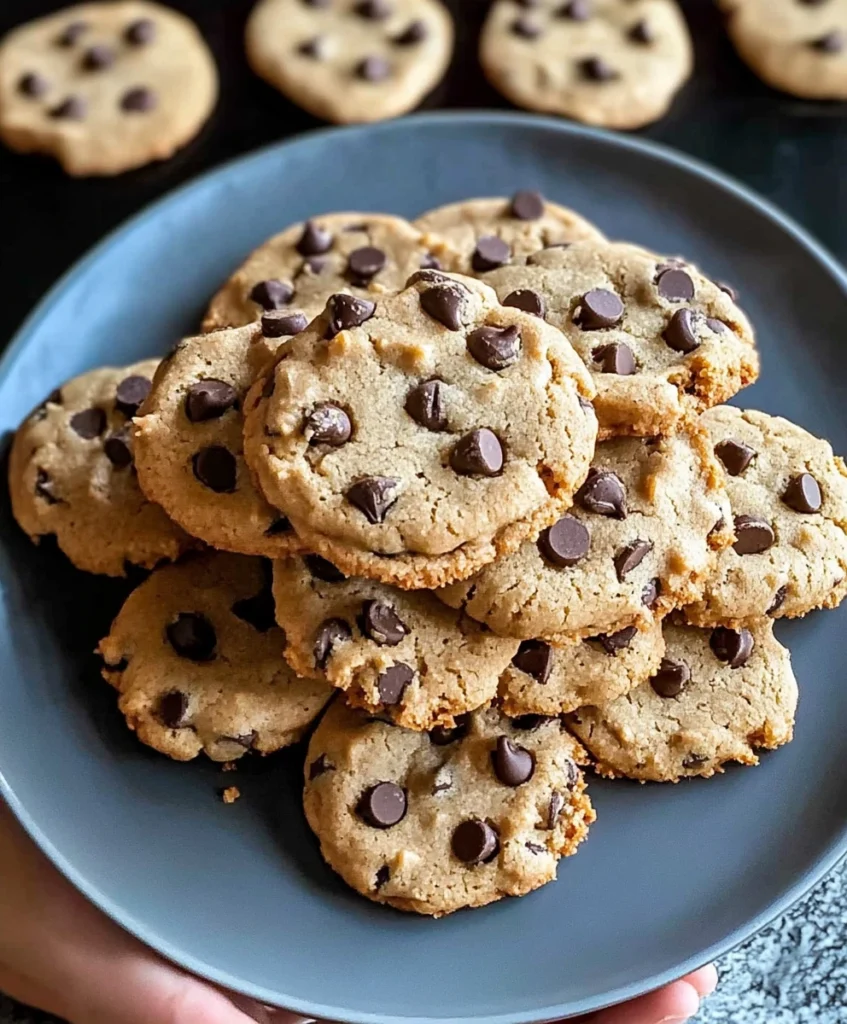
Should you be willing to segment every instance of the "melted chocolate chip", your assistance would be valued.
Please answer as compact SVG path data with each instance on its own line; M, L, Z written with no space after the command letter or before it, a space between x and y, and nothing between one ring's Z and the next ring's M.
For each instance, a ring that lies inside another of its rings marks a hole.
M494 859L499 851L499 842L497 833L491 825L479 819L470 819L463 822L454 830L451 842L452 851L459 860L468 865L477 865L486 863Z
M368 282L386 266L387 258L384 251L374 246L366 246L354 250L348 258L347 272L353 282L360 285Z
M714 446L715 453L724 466L728 474L732 476L738 476L748 467L757 454L753 448L743 442L732 439L727 439Z
M378 524L383 522L388 512L397 500L399 496L399 481L393 478L381 477L367 477L354 484L347 490L346 495L347 500L364 514L370 523Z
M604 83L617 79L620 73L615 69L603 58L599 56L593 56L580 61L578 66L583 77L588 80L600 83Z
M467 289L457 282L448 281L434 285L420 293L420 304L424 312L450 330L457 331L462 328L466 303ZM416 274L431 274L437 272L431 271L420 271Z
M343 582L347 577L338 568L326 559L319 555L315 554L308 554L304 556L304 561L311 575L315 578L324 582L333 583Z
M407 809L407 799L405 791L399 786L392 782L380 782L363 793L357 805L357 810L360 817L374 828L385 829L395 826L405 817Z
M591 0L570 0L556 11L557 16L580 22L588 20L591 16L592 12L592 5Z
M106 428L107 422L107 416L103 409L93 407L74 414L70 419L70 427L78 436L86 440L90 440L100 436Z
M133 463L133 454L131 446L131 434L129 426L125 426L107 437L104 443L104 452L111 463L116 469L124 469Z
M631 26L627 34L627 38L632 42L641 45L649 45L655 42L656 38L655 32L650 24L646 19L642 18Z
M657 578L652 578L643 588L641 597L643 605L649 608L654 607L661 593L661 581Z
M156 94L149 87L139 86L127 90L122 97L120 105L124 111L134 113L145 113L154 109L157 104Z
M188 390L185 401L185 412L188 419L194 423L203 422L221 417L227 411L235 406L238 400L237 392L231 385L218 379L211 378L197 381L191 384Z
M361 0L353 6L353 10L355 14L368 20L383 20L389 17L392 13L392 5L385 0Z
M55 483L44 469L38 468L34 488L35 495L51 505L63 503L63 500L55 494Z
M235 457L229 450L222 446L215 445L206 447L200 450L193 456L192 463L194 475L203 485L218 493L231 493L235 491L237 480L237 465Z
M644 559L653 549L653 542L637 539L619 551L614 558L614 564L619 582L624 582L626 576L641 564Z
M49 111L49 116L54 119L81 120L85 118L87 111L87 104L83 99L77 96L70 96Z
M553 791L548 807L547 819L546 826L549 831L555 828L562 810L566 802L564 796L558 791Z
M770 524L760 517L748 515L735 516L734 521L736 540L733 546L737 554L741 555L758 554L768 550L775 542L775 534Z
M531 18L522 16L514 20L510 27L511 32L518 37L526 39L537 39L542 33L542 29L538 22Z
M389 77L391 73L391 66L388 60L381 56L377 55L372 55L363 59L356 67L356 75L363 80L370 82L378 82L383 81Z
M788 590L787 586L783 585L777 590L771 603L765 613L769 615L774 615L783 605L787 596Z
M376 871L374 886L376 890L381 889L390 879L390 865L384 864Z
M303 56L316 60L322 60L325 47L325 37L318 35L301 42L297 48L297 52Z
M839 53L843 51L845 47L845 34L838 30L833 30L813 40L809 44L810 47L820 53L829 55Z
M465 714L456 717L454 727L436 726L429 732L429 737L432 743L438 746L445 746L464 738L467 734L469 726L469 716Z
M502 239L497 236L481 236L477 242L471 260L473 270L477 272L484 272L496 269L509 263L512 255L510 246Z
M662 698L673 698L680 694L691 679L691 674L688 665L683 662L666 658L662 658L658 672L650 680L652 688Z
M514 364L519 359L521 350L521 340L518 326L511 325L507 327L483 326L472 331L467 338L467 349L476 361L488 369L498 371L505 369Z
M540 219L545 213L545 202L543 197L539 192L522 190L515 193L510 202L509 212L512 217L524 221L532 221Z
M656 286L660 296L665 299L672 302L683 301L690 301L694 298L695 290L694 281L686 271L677 266L666 265L658 269L656 280Z
M115 396L115 407L128 418L134 417L152 389L152 382L146 377L139 375L131 375L121 381L117 386Z
M516 668L532 677L538 684L543 685L547 683L552 670L553 662L553 651L550 645L540 640L528 640L522 641L517 652L512 659L512 663Z
M92 71L101 70L109 67L115 62L115 53L112 48L103 44L96 44L88 49L83 59L83 69Z
M306 329L308 321L304 313L300 312L291 313L278 310L264 312L261 318L262 333L265 338L272 338L291 337Z
M593 469L592 467L585 482L576 494L576 502L588 511L622 520L627 517L627 503L625 487L619 477L611 471Z
M250 299L263 307L265 311L279 309L290 303L295 294L293 286L289 283L275 278L259 282L253 287L250 293Z
M630 347L624 342L615 342L600 347L593 350L592 355L594 361L598 362L602 372L619 375L631 375L637 372L638 367L633 353Z
M428 38L429 32L426 22L420 19L415 19L401 32L393 37L392 41L395 45L402 46L410 46L418 44Z
M624 312L624 305L619 296L609 290L600 288L590 290L582 296L574 320L577 325L584 330L596 330L617 326L623 318Z
M327 307L330 315L330 320L327 335L330 339L344 330L349 330L360 326L373 317L376 307L375 302L344 293L338 293L330 297Z
M738 631L725 627L718 627L712 631L710 642L711 649L718 660L727 663L731 669L741 667L749 661L754 648L754 639L749 630L745 629Z
M535 761L531 752L520 746L515 744L503 735L497 738L496 748L492 753L492 762L495 775L500 782L509 787L515 788L525 783L531 779L535 769Z
M79 20L67 25L56 41L58 46L65 48L73 47L78 39L88 31L89 26L87 22Z
M627 649L632 641L636 636L639 630L634 626L630 626L610 634L600 634L589 639L590 642L598 643L608 656L616 656L618 652Z
M696 335L695 328L695 313L690 309L684 308L676 311L673 315L662 336L669 348L680 353L687 354L697 349L701 344Z
M297 251L304 256L311 256L325 253L333 246L333 236L329 231L319 226L313 221L309 220L304 225L303 231L296 245Z
M131 23L127 28L124 34L126 42L131 45L138 46L147 45L153 41L156 35L156 25L150 18L142 18Z
M392 706L399 704L407 687L414 678L414 670L409 666L401 662L390 667L381 673L377 681L377 687L380 699L385 705Z
M166 628L166 636L173 649L178 655L187 659L199 662L209 661L214 657L217 639L215 628L207 617L200 613L180 613Z
M339 447L345 444L350 438L352 434L352 424L349 416L345 410L338 406L328 402L316 405L306 418L303 430L304 435L311 446L323 444L333 447Z
M18 91L24 95L35 99L43 97L49 90L50 86L48 80L42 75L36 72L30 72L22 75L18 83Z
M438 432L447 429L447 418L444 408L445 389L443 381L436 379L431 379L416 386L408 393L404 407L407 413L420 425L432 431Z
M546 561L558 567L568 567L576 565L587 556L590 548L590 532L577 518L566 514L550 527L544 530L538 538L538 548Z
M172 729L183 728L187 723L187 718L189 703L187 695L178 691L172 691L163 695L159 700L158 709L159 718L166 727Z
M454 471L461 475L494 477L502 471L504 463L504 453L502 445L496 434L487 428L480 428L465 435L455 444L450 453L450 464Z
M539 293L531 289L516 289L505 297L502 301L502 305L517 308L536 316L543 318L546 313L546 303L544 297Z
M342 619L335 618L326 620L319 626L313 648L313 653L317 667L322 670L326 665L336 645L352 638L352 632L348 624Z
M811 514L819 512L822 506L822 496L820 487L815 477L808 473L804 472L790 479L781 497L784 504L798 513Z
M361 619L361 627L363 634L376 643L382 646L396 646L409 634L410 630L390 604L379 600L366 600L363 604Z

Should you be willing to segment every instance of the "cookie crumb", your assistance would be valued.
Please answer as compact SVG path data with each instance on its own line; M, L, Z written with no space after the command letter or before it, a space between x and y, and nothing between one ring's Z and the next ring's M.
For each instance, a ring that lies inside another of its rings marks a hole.
M241 796L240 790L235 786L231 786L224 789L221 794L221 798L224 804L234 804Z
M237 762L230 761L222 764L221 771L225 773L237 771Z

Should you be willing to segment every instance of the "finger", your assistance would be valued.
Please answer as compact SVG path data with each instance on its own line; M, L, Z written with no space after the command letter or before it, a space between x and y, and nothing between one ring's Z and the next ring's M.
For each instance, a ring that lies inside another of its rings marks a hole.
M717 970L713 964L710 964L688 975L682 979L693 986L701 998L711 995L715 990L718 984L719 978Z
M695 1015L699 1008L699 996L697 990L685 980L672 983L664 988L627 1003L601 1011L585 1019L583 1024L681 1024Z
M36 1007L50 1014L59 1014L61 1009L60 1002L40 984L33 982L30 978L4 967L0 967L0 993L7 995L21 1003Z

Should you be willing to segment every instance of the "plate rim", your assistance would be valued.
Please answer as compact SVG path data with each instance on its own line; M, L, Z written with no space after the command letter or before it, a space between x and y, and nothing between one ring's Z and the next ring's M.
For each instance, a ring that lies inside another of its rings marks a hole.
M42 297L18 327L0 359L0 383L28 344L42 316L95 263L135 230L159 216L191 190L201 188L217 177L224 178L237 167L260 162L272 154L308 146L327 137L363 137L412 130L417 126L462 123L473 126L523 126L540 131L588 138L615 148L621 148L692 174L752 207L784 231L816 259L837 282L847 300L847 272L833 254L793 217L745 184L701 160L646 138L616 133L550 117L516 111L474 110L422 112L374 124L320 127L228 159L194 177L147 204L105 235L66 270ZM730 952L786 912L847 857L847 821L836 838L804 873L763 911L710 946L669 969L611 990L596 998L544 1006L533 1010L459 1017L403 1016L373 1012L350 1011L313 1000L287 999L283 1008L306 1016L359 1024L384 1024L388 1021L406 1024L467 1024L472 1021L484 1024L535 1024L594 1012L646 994ZM160 935L104 893L63 855L29 814L0 769L0 795L32 841L70 883L113 922L172 963L206 981L270 1005L278 1003L278 993L244 981L228 972L206 964Z

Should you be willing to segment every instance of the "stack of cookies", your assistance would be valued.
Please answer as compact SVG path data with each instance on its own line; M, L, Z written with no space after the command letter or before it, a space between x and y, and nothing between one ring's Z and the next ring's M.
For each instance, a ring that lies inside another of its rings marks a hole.
M201 335L181 341L161 363L92 371L58 389L22 424L12 451L10 482L16 518L34 539L49 533L81 570L119 575L128 563L154 569L125 603L98 650L127 722L143 742L179 761L201 753L230 764L250 751L267 755L310 734L303 805L326 860L350 885L372 900L434 916L528 892L555 878L559 858L575 853L594 818L582 768L611 777L661 781L716 774L728 760L749 764L791 738L798 692L787 651L773 636L772 619L836 605L847 592L847 469L826 443L783 419L722 404L756 379L759 365L752 329L729 286L714 282L689 263L606 238L581 216L525 190L504 198L468 200L431 211L413 223L389 215L341 213L317 217L268 239L225 283L209 304Z

